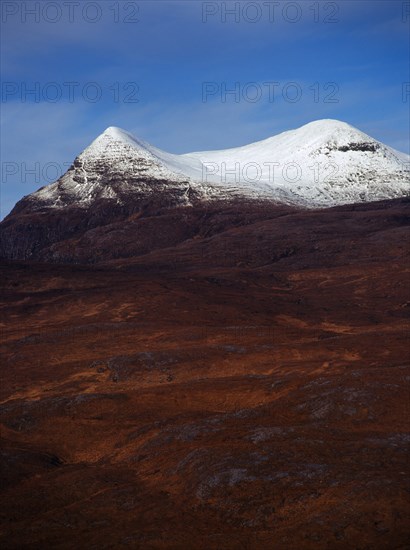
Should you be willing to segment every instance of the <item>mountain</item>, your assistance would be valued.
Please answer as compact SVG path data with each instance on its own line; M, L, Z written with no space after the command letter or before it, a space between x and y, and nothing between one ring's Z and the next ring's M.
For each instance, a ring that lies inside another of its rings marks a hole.
M410 157L385 145L347 124L336 120L320 120L256 143L232 149L176 155L161 150L118 128L110 127L77 157L70 168L59 180L23 198L1 224L0 256L12 259L32 258L56 261L80 261L77 250L83 247L80 260L95 261L108 255L136 255L150 247L173 245L195 235L192 217L193 209L199 209L202 217L211 210L241 205L263 205L277 212L277 208L315 208L404 197L409 194ZM181 208L184 209L185 222L181 224Z
M24 261L0 260L1 344L0 424L2 439L0 454L0 546L5 550L28 548L101 548L237 550L409 549L408 492L403 480L408 476L410 441L408 430L410 296L409 291L409 251L410 197L373 201L379 194L402 189L398 176L401 156L339 124L325 122L312 125L245 148L221 153L221 159L265 162L271 150L290 159L347 158L338 175L390 164L391 178L360 182L371 190L372 201L313 209L320 202L304 199L295 185L264 196L265 185L242 182L204 182L195 175L208 162L218 163L218 152L176 156L162 152L112 127L79 156L63 179L21 200L1 226L2 255ZM359 185L345 180L332 187L342 203Z
M298 129L285 132L262 141L242 147L220 151L201 152L183 156L191 163L193 159L199 160L207 167L204 171L210 181L221 184L239 184L247 194L258 192L265 198L281 199L285 193L287 202L308 207L323 207L357 202L378 200L402 196L409 192L410 156L399 152L381 143L346 123L335 120L320 120L308 124Z
M154 186L153 182L172 182L179 191L178 204L190 204L189 193L203 200L215 198L227 198L238 195L312 207L324 206L399 197L409 192L410 156L390 148L344 122L333 120L320 120L255 143L231 149L176 155L161 150L116 127L109 127L79 155L65 175L56 182L30 195L30 203L39 206L63 207L73 202L86 207L98 199L113 199L120 204L124 194L143 195L159 192L157 186L147 190L146 185ZM116 185L121 179L121 186Z

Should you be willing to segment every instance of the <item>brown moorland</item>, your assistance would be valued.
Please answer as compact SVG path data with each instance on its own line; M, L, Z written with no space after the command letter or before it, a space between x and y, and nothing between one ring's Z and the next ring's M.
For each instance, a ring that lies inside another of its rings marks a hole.
M1 548L104 548L230 550L404 549L409 547L408 453L409 447L409 273L408 226L410 201L402 200L316 211L290 211L279 216L252 216L245 222L206 226L201 212L197 234L137 256L118 258L106 255L92 265L68 265L5 260L1 265L2 358L0 398L0 418L2 434ZM80 258L86 257L86 245L83 241Z

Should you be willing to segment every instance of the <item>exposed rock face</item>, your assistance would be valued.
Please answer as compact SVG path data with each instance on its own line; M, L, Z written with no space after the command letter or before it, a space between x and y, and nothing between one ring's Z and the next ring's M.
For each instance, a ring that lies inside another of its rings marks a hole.
M364 142L360 143L350 143L346 145L339 146L337 150L345 152L351 151L355 151L368 152L374 153L379 150L381 148L379 144L375 143L369 143Z

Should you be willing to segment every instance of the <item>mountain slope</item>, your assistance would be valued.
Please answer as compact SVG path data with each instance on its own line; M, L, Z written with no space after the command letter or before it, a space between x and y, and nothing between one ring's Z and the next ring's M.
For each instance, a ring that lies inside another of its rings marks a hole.
M28 197L32 206L62 207L74 203L81 207L88 207L95 201L101 199L110 199L120 204L129 195L136 195L140 198L152 193L158 193L160 182L172 182L182 195L178 202L184 204L188 202L185 195L189 187L189 177L178 169L178 156L163 152L142 141L136 139L128 133L118 128L109 127L99 136L76 158L67 172L56 182L40 189ZM200 161L193 161L192 171L196 168L200 173ZM184 162L183 166L188 167L191 162Z
M335 120L320 120L308 124L296 130L288 131L259 142L242 147L219 151L200 152L184 156L190 163L194 159L200 160L205 166L205 180L221 184L246 183L250 193L258 186L264 189L267 197L274 197L277 190L283 190L288 195L290 202L310 207L327 206L364 201L378 200L402 196L409 192L410 164L410 157L381 143L346 123Z
M219 217L224 210L232 207L243 214L241 223L245 223L250 211L253 217L255 204L260 215L276 216L283 209L324 207L404 197L409 194L410 157L390 148L345 123L333 120L321 120L247 146L220 151L199 152L182 155L168 153L137 139L120 128L110 127L77 157L70 168L59 180L23 198L0 225L0 256L11 259L33 258L50 261L80 261L76 250L81 242L81 261L136 255L151 249L173 245L196 236L199 227L206 231L201 220L204 216Z

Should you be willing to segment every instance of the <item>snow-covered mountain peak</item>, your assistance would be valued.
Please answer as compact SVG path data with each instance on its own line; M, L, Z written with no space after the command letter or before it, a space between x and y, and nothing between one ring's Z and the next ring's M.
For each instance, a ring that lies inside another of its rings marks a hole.
M312 131L313 133L322 132L346 132L353 131L365 135L359 130L346 122L335 119L319 119L314 121L307 123L296 130L302 131Z
M127 140L130 136L133 140L135 136L133 136L128 132L118 127L114 126L110 126L105 129L105 130L101 135L109 136L113 138L114 139L123 139Z
M383 145L373 138L356 128L344 122L331 119L324 119L306 124L294 132L296 138L303 140L305 145L311 147L313 152L315 147L328 147L329 150L339 150L345 152L349 150L356 150L374 152L383 148L387 150Z
M147 175L157 179L169 178L175 180L191 178L196 179L201 178L202 166L197 159L182 159L182 155L172 154L153 146L118 127L110 126L91 143L76 159L88 166L103 161L111 168L120 168L126 172L133 172L143 166Z
M194 157L204 160L214 158L246 158L251 161L258 162L258 160L269 161L288 160L290 156L298 155L299 151L305 151L310 156L314 156L317 152L341 149L347 151L351 146L353 150L376 150L382 147L386 150L390 149L356 128L342 121L331 119L324 119L311 122L293 130L288 130L263 140L234 148L216 151L209 151L190 153L182 156L187 158ZM371 148L359 147L360 144L374 144Z
M69 171L54 184L38 191L32 196L55 206L63 204L66 197L85 205L90 203L98 197L119 199L120 189L133 193L148 185L154 194L159 192L153 182L168 182L192 188L200 195L209 198L216 195L220 198L248 197L313 207L398 197L409 194L410 157L387 146L347 123L332 119L322 119L245 146L222 150L206 151L178 155L161 150L115 126L109 127L92 142L75 160Z
M293 131L296 136L301 139L304 139L308 142L312 143L329 140L333 140L336 142L347 142L351 140L358 141L375 140L363 132L345 122L332 119L324 119L311 122Z
M101 134L81 153L80 157L89 157L110 156L110 154L117 156L118 149L122 147L126 149L149 150L149 145L137 139L130 133L120 128L114 126L110 126Z
M67 204L76 204L81 207L87 207L97 200L104 199L114 200L118 204L123 204L125 195L132 196L142 193L146 195L157 192L164 181L186 189L191 176L195 179L200 179L202 165L196 160L180 162L180 156L171 154L154 147L148 143L136 138L130 133L118 127L110 126L85 149L75 159L68 171L58 180L52 184L42 188L31 195L38 207L61 207ZM179 201L186 204L189 200L184 197ZM203 192L199 186L198 192ZM157 188L153 187L157 181Z

